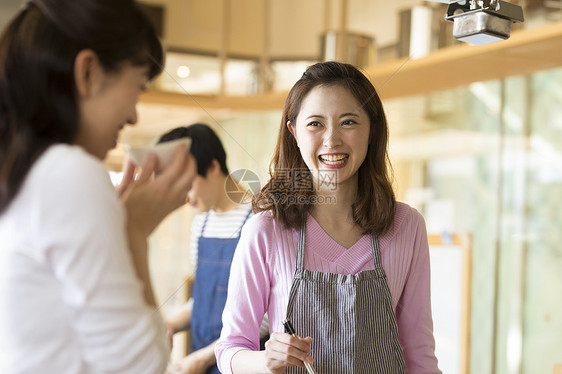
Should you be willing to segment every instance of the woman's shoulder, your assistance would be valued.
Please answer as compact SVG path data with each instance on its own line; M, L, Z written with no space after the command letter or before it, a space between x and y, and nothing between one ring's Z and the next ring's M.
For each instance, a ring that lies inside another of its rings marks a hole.
M62 179L73 179L78 181L86 179L97 179L99 175L103 175L105 179L109 179L108 173L101 161L86 152L82 147L66 144L57 144L49 147L41 156L33 167L40 175L44 180L64 178Z
M46 159L56 159L60 162L64 162L69 164L78 163L83 163L100 164L101 162L95 157L86 152L82 147L74 145L63 143L58 143L60 144L55 144L48 147L43 156Z
M396 205L395 226L400 226L407 222L411 222L413 221L418 222L419 220L423 220L423 216L419 212L418 210L403 202L396 201Z
M270 231L274 229L278 225L275 220L271 211L263 211L254 214L250 216L244 226L244 230L254 231L260 232L265 230Z
M44 235L48 235L51 239L61 235L70 235L64 229L70 230L73 237L77 236L77 230L68 229L78 221L81 232L87 232L88 228L99 227L100 222L116 222L116 230L125 218L124 209L111 183L108 172L99 160L88 154L79 147L61 144L51 146L45 150L33 165L18 195L10 208L14 218L18 222L27 221L28 236L38 241L43 241L36 246L45 246Z
M405 203L397 201L394 221L393 225L389 231L382 236L382 239L386 241L390 241L401 235L410 235L416 232L420 224L426 225L425 224L423 217L416 209Z
M272 211L263 211L254 214L248 219L242 230L243 235L252 235L261 238L267 238L268 241L281 236L290 235L293 233L294 229L288 228L280 222L275 219Z
M279 261L285 258L292 253L296 245L297 234L295 230L287 227L275 219L274 214L270 211L262 211L255 214L248 219L242 230L239 244L241 253L244 253L251 258L263 260L270 266L274 266Z
M34 164L24 185L24 189L42 201L48 195L50 199L55 199L60 202L64 200L68 205L79 201L81 206L86 205L86 201L93 201L102 196L109 198L113 202L118 200L107 170L101 161L88 153L80 147L66 144L57 144L48 148Z

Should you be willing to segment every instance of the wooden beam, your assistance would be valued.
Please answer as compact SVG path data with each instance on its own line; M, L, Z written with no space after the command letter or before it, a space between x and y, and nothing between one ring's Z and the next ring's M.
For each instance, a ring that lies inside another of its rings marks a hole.
M216 96L191 95L178 93L150 90L141 95L140 103L168 105L173 105L197 108L210 109L253 110L281 110L288 92L272 93L256 96L226 96L222 97Z
M365 73L373 83L383 100L417 95L449 89L477 82L498 79L519 75L526 75L537 71L562 67L562 21L538 28L514 31L510 39L482 46L475 46L464 44L444 48L424 57L417 59L406 58L364 68ZM258 110L282 110L288 92L270 93L265 95L246 97L193 96L184 94L155 91L149 91L140 98L142 103L176 105L209 109Z

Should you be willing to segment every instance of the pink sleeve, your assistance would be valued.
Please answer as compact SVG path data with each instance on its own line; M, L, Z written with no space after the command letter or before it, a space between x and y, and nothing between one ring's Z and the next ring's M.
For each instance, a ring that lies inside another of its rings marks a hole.
M218 367L222 373L232 373L231 360L235 353L244 349L259 350L259 329L266 310L270 292L269 270L266 259L267 249L271 244L267 233L272 231L267 224L268 217L258 213L250 219L245 225L235 252L231 268L226 305L222 317L223 327L220 338L215 349Z
M437 365L437 360L434 353L435 347L431 309L430 286L430 261L427 234L423 217L416 211L413 220L417 220L417 224L412 225L414 232L410 233L413 237L413 247L412 258L405 285L397 306L396 310L400 342L403 348L407 374L434 374L441 373Z

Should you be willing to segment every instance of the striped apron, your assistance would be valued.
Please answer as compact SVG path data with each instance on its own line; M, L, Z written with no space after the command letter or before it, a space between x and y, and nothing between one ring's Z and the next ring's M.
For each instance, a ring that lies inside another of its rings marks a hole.
M405 365L401 346L399 342L397 324L392 305L392 299L381 260L378 238L371 236L371 243L374 259L375 269L352 275L330 273L314 272L304 269L305 236L306 228L302 227L299 231L299 235L295 276L290 291L286 317L292 321L297 335L304 337L309 336L313 337L312 346L313 365L318 374L396 374L405 372ZM295 373L306 374L306 369L292 366L287 368L286 373Z

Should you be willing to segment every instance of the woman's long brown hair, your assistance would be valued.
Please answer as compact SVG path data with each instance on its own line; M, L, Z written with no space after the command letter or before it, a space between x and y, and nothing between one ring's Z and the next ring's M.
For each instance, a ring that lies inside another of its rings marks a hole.
M149 20L133 0L106 1L92 0L69 1L61 0L32 0L23 8L8 25L0 37L0 214L5 211L18 192L34 162L50 145L57 143L72 143L78 131L78 112L74 74L74 60L81 49L92 49L97 55L103 68L108 72L119 72L125 62L138 66L149 66L149 79L160 73L163 61L163 49Z

